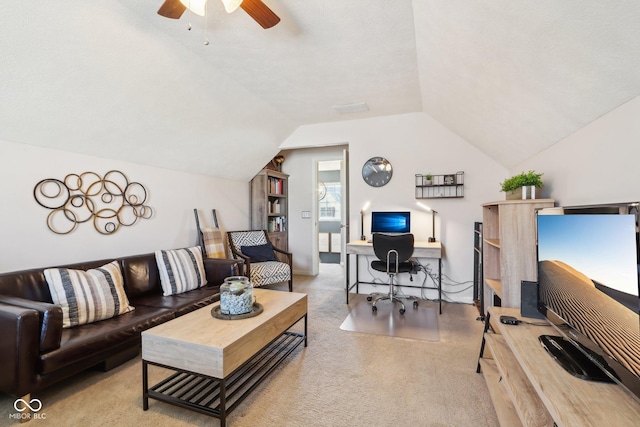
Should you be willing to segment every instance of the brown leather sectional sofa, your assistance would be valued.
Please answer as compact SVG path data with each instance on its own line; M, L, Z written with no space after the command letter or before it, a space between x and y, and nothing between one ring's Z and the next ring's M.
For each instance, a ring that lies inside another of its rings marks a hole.
M148 254L125 257L118 260L124 279L124 287L130 303L136 310L109 319L66 329L62 328L62 309L53 303L42 268L0 274L0 391L17 397L23 397L86 369L96 366L104 370L110 369L137 355L140 349L141 331L149 328L219 300L219 288L225 277L237 275L239 261L222 259L204 259L207 285L178 295L163 296L155 255ZM114 260L109 259L62 266L55 266L83 270L96 268Z

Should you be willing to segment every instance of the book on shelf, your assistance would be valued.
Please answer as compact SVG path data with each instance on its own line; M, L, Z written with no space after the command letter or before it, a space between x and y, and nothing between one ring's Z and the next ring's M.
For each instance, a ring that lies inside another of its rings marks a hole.
M279 195L283 194L283 180L279 178L270 178L269 185L269 189L270 193Z
M283 205L279 200L270 200L268 203L268 213L271 214L279 214L284 212Z
M275 232L286 231L286 217L273 217L275 218L270 218L268 222L268 231L271 232Z

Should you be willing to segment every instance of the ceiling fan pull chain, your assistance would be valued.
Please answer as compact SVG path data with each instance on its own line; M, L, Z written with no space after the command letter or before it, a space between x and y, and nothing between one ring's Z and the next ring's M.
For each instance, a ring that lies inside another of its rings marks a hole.
M208 32L208 24L209 20L208 7L206 3L205 2L205 6L204 25L204 45L209 45Z
M191 17L193 12L192 11L190 7L191 3L190 0L185 6L187 9L188 26L187 29L189 31L193 30L192 29Z
M195 15L195 13L191 8L191 1L189 1L188 4L184 5L187 7L188 25L188 31L191 31L192 29L191 17Z

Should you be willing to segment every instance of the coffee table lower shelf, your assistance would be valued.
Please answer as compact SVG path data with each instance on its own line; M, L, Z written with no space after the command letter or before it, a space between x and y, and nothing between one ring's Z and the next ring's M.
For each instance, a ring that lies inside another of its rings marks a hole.
M148 410L148 399L151 398L189 409L221 419L221 427L225 426L227 415L238 405L292 352L301 344L306 343L306 333L299 333L286 331L251 358L226 378L222 379L207 376L148 361L142 360L143 378L143 409ZM174 371L173 374L153 386L148 387L148 365L155 365Z

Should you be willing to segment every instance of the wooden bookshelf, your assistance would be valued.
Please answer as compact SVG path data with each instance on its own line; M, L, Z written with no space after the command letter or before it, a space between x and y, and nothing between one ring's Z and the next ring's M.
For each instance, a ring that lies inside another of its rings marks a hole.
M288 175L281 172L264 169L251 180L250 193L251 228L258 230L262 229L267 230L270 239L273 245L283 250L288 251Z
M534 199L532 200L507 200L483 204L483 261L484 295L485 306L498 305L508 307L520 307L521 289L521 281L537 281L536 252L536 234L535 213L537 209L553 207L555 203L553 199Z

